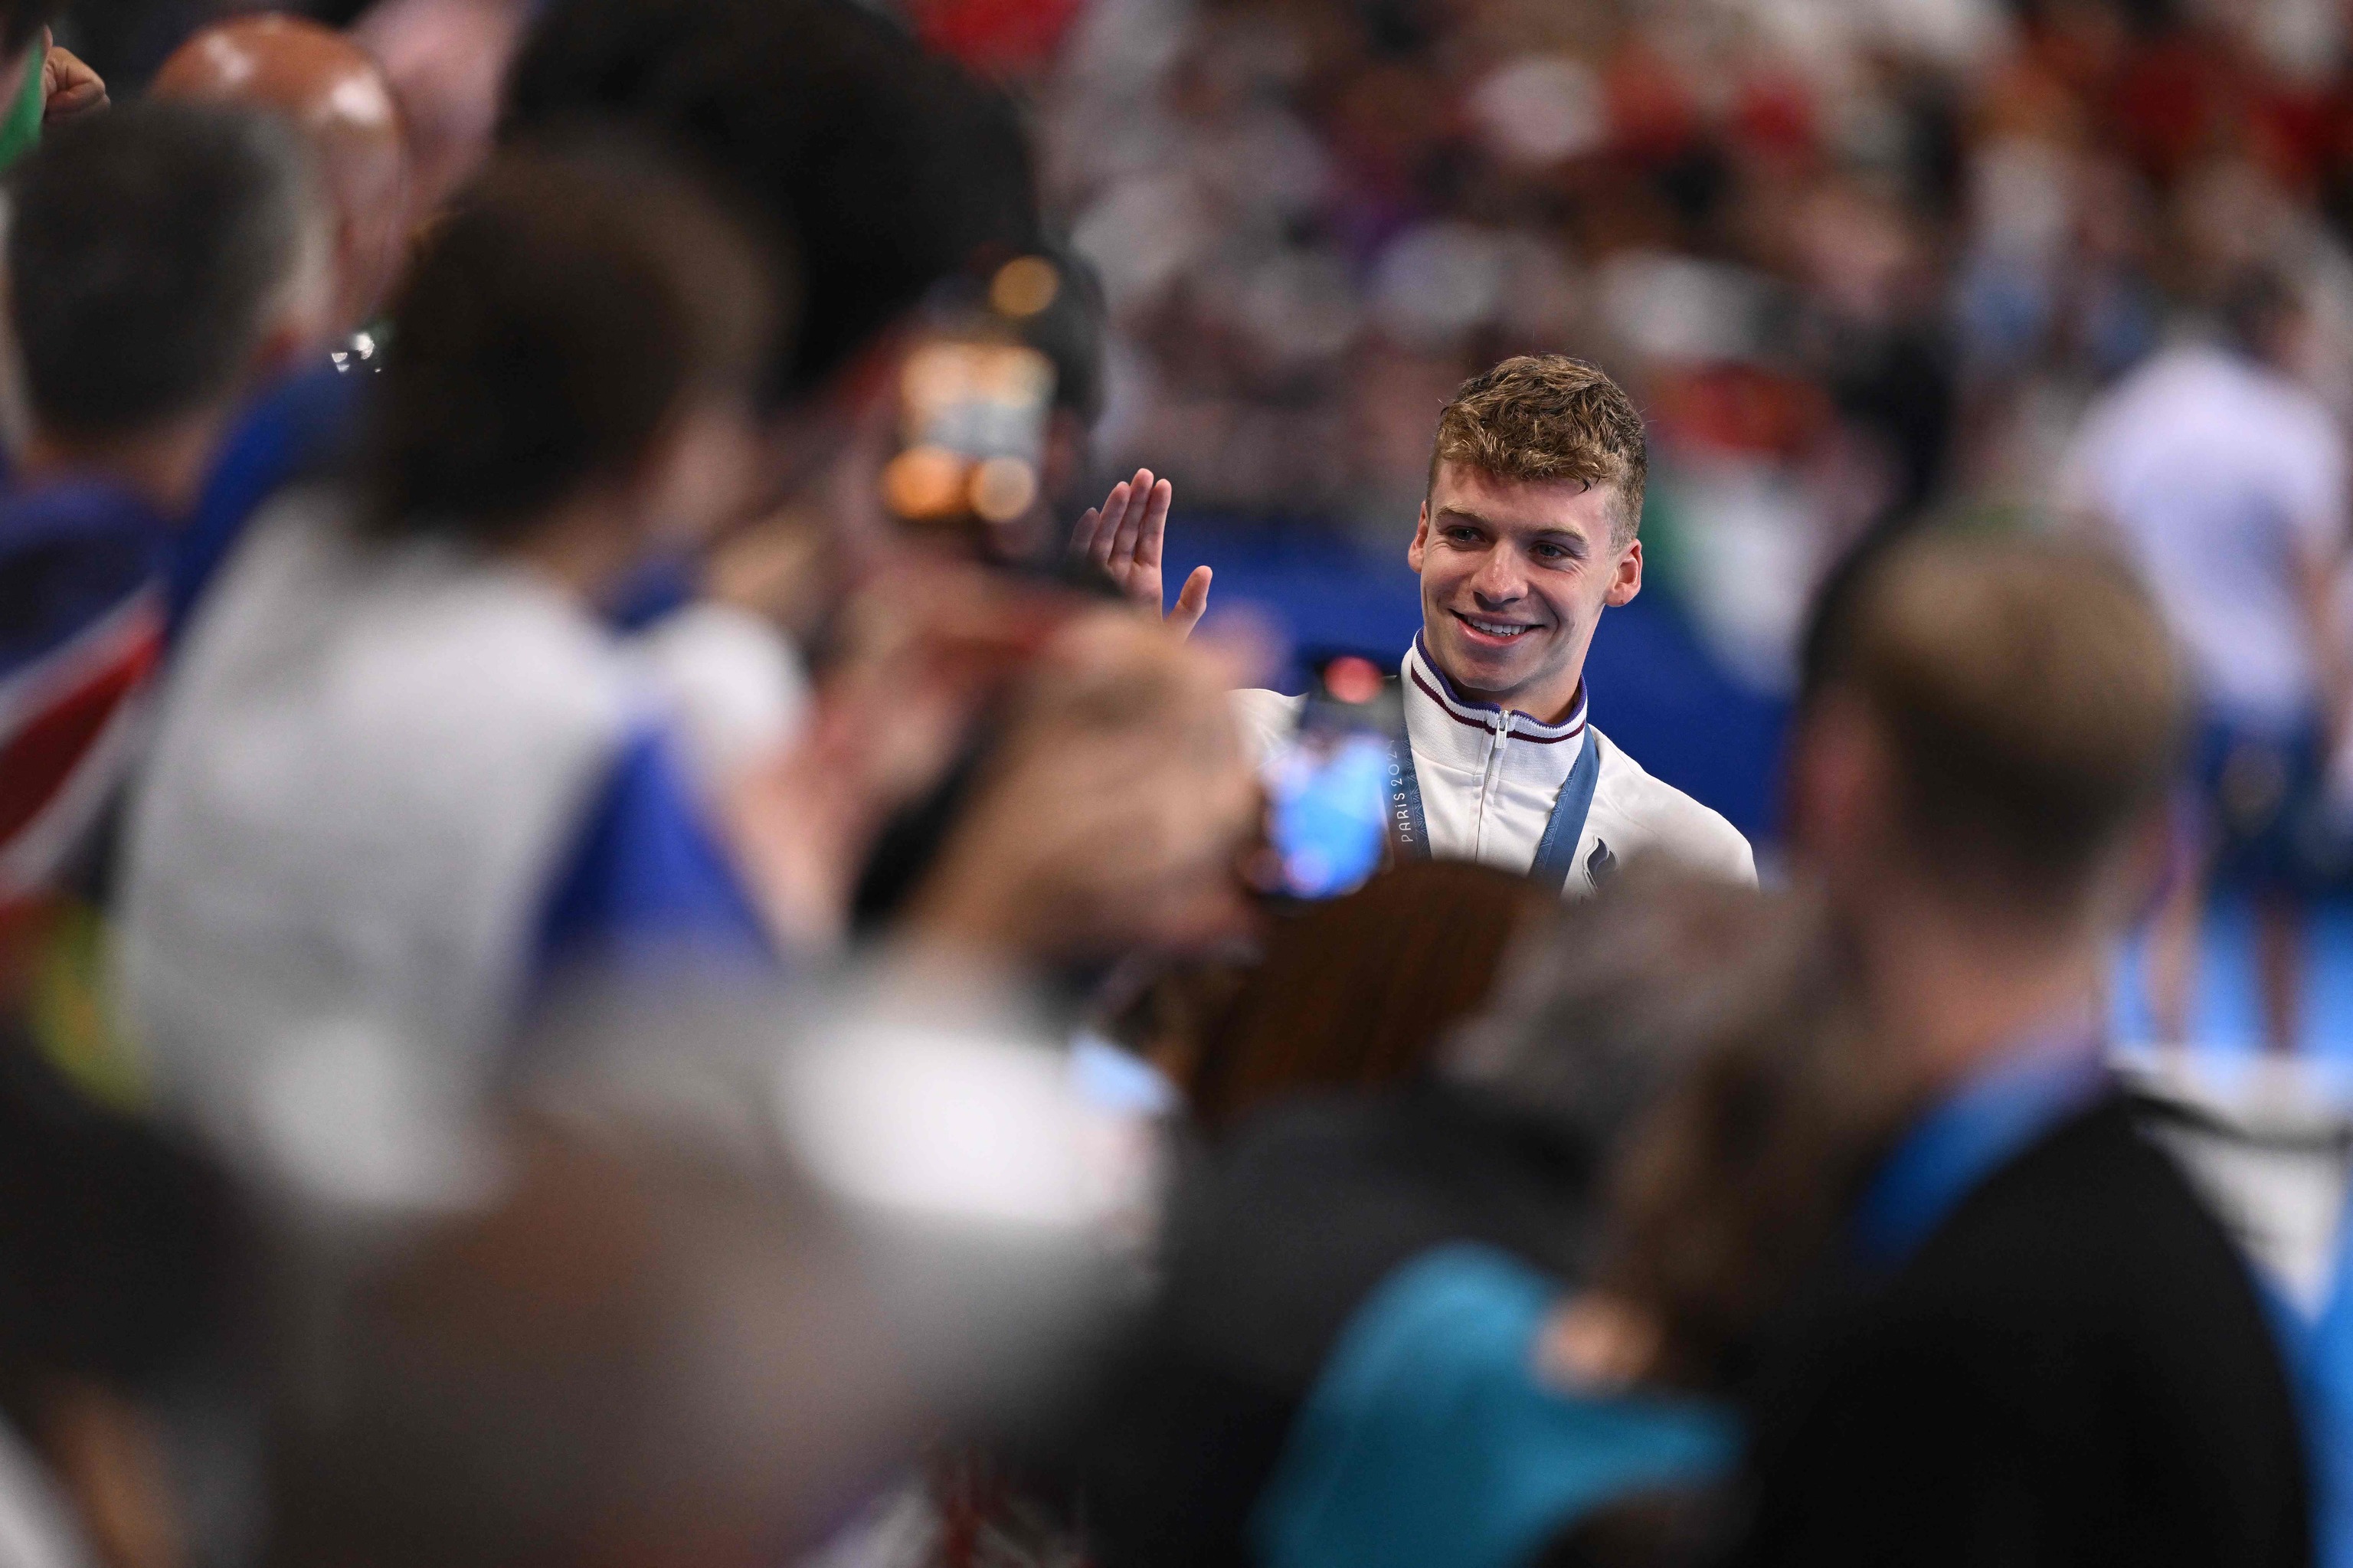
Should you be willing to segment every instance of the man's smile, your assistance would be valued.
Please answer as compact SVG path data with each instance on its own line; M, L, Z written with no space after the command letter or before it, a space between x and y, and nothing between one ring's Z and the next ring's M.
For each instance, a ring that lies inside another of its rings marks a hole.
M1474 617L1460 611L1450 611L1462 627L1467 630L1474 642L1504 645L1537 629L1534 624L1483 616Z

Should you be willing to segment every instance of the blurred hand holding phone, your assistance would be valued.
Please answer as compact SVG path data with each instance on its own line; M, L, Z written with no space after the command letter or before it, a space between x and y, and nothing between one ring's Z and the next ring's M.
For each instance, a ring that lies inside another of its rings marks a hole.
M1375 662L1357 654L1343 654L1320 661L1296 730L1288 744L1264 761L1261 776L1268 795L1269 837L1280 864L1281 892L1304 900L1337 896L1363 885L1380 866L1386 854L1389 771L1394 739L1401 726L1401 696Z

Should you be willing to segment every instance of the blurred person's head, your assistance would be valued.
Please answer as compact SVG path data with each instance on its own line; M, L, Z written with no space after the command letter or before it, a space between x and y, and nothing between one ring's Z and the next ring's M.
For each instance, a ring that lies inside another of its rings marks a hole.
M1513 954L1487 1014L1455 1035L1439 1062L1445 1078L1542 1121L1592 1159L1601 1199L1589 1244L1591 1292L1563 1323L1574 1381L1639 1379L1724 1392L1737 1380L1773 1319L1839 1231L1859 1182L1915 1100L1896 1065L1863 1051L1851 993L1823 909L1807 895L1740 888L1651 861L1635 863L1599 897L1553 908Z
M915 1402L871 1278L818 1205L791 1190L764 1189L702 1160L651 1146L596 1148L565 1138L527 1133L506 1148L507 1182L479 1207L435 1219L346 1265L303 1252L301 1296L290 1302L270 1426L269 1563L293 1568L752 1568L797 1558L901 1450Z
M1637 536L1648 467L1642 420L1625 391L1596 367L1564 355L1511 358L1465 383L1440 413L1424 502L1407 562L1420 576L1425 647L1441 672L1469 692L1549 722L1565 717L1576 701L1587 652L1603 609L1630 603L1641 587L1642 551Z
M585 0L549 9L526 40L512 78L504 126L509 136L586 117L617 117L672 141L723 176L796 239L807 298L807 330L775 352L765 389L776 398L806 397L848 364L943 279L1027 249L1036 224L1026 153L1009 110L944 59L926 54L890 21L848 0Z
M852 554L890 535L877 482L898 433L897 361L906 346L900 328L943 279L976 275L1035 248L1035 198L1022 132L1010 105L944 59L923 52L898 26L852 0L575 0L546 9L526 40L512 74L502 130L508 137L581 119L617 119L671 143L702 164L796 245L805 295L804 331L770 355L762 392L778 416L773 427L777 488L811 506Z
M1451 1026L1481 1009L1512 942L1552 901L1525 877L1472 863L1427 861L1396 866L1353 893L1313 906L1269 930L1262 961L1250 971L1220 1024L1208 1030L1188 1088L1194 1111L1203 1125L1219 1128L1278 1097L1320 1090L1372 1087L1412 1077L1421 1070Z
M459 197L416 259L390 317L396 343L375 408L373 518L382 535L450 538L479 551L524 556L591 599L657 546L695 542L741 504L751 462L747 398L776 324L776 284L758 250L697 188L627 143L600 141L504 153Z
M106 469L171 513L191 499L228 418L247 392L320 340L328 306L327 235L302 147L277 119L247 111L171 103L139 103L70 124L10 174L9 312L32 426L24 457L28 473L69 467Z
M230 18L198 30L164 62L148 89L152 98L246 107L282 114L297 126L311 150L333 223L333 331L343 334L362 328L373 317L402 254L407 198L407 156L401 122L387 78L370 54L339 32L301 17L273 13Z
M1811 645L1787 784L1791 845L1868 951L1907 941L1973 943L2007 951L2021 964L2087 963L2147 891L2135 885L2160 820L2183 726L2186 690L2168 636L2146 594L2123 566L2094 547L2052 537L1938 530L1888 547L1827 603Z

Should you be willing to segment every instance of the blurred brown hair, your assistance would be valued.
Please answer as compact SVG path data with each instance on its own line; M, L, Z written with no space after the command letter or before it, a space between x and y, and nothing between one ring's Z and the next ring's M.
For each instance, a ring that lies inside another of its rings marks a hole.
M1551 900L1535 883L1476 863L1411 862L1383 873L1355 892L1312 906L1270 933L1263 962L1248 977L1221 1024L1210 1030L1189 1088L1194 1108L1202 1125L1216 1130L1282 1095L1321 1088L1366 1087L1395 1082L1419 1071L1446 1031L1485 1003L1506 948Z
M1535 482L1564 480L1616 486L1619 503L1612 530L1613 545L1622 546L1638 533L1648 473L1643 422L1627 393L1597 366L1564 355L1511 357L1463 383L1440 412L1428 480L1433 486L1440 462L1452 462L1505 479Z
M425 241L391 307L392 343L375 413L375 523L383 533L446 532L491 547L505 543L594 479L625 476L646 459L670 421L697 395L748 395L784 313L776 263L698 185L634 143L601 138L502 152L460 196Z
M643 1568L744 1568L792 1558L913 1447L920 1404L871 1278L830 1211L799 1188L764 1182L696 1150L628 1133L595 1140L545 1123L522 1127L500 1150L507 1183L480 1206L386 1223L368 1239L327 1227L288 1254L269 1442L269 1537L261 1562L285 1568L576 1568L627 1562Z
M2081 894L2092 872L2168 788L2183 735L2187 690L2167 631L2141 587L2115 557L2085 543L1984 531L1928 533L1895 546L1859 575L1817 635L1806 703L1810 709L1843 695L1859 701L1887 737L1897 775L1898 808L1908 842L1938 874L2027 907L2055 908Z

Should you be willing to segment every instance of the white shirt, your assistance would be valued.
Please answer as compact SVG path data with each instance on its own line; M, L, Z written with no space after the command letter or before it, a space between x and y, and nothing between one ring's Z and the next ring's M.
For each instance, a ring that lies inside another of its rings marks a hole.
M1752 885L1757 878L1750 845L1723 816L1649 775L1588 722L1582 693L1573 714L1561 725L1544 725L1525 714L1465 699L1427 659L1418 638L1400 663L1405 719L1433 854L1440 858L1472 860L1521 873L1530 870L1559 791L1587 746L1599 747L1599 770L1590 808L1564 891L1573 896L1592 892L1612 865L1640 853L1661 852L1696 871ZM1261 761L1286 743L1298 724L1304 698L1250 689L1231 694L1234 711L1247 744Z
M2331 559L2340 546L2347 520L2347 456L2344 438L2325 404L2289 377L2217 347L2200 344L2164 351L2127 377L2092 408L2066 459L2062 480L2062 502L2102 517L2117 530L2182 646L2210 705L2226 717L2273 728L2306 721L2317 698L2315 662L2297 582L2305 563Z
M452 546L353 547L332 496L301 492L261 516L193 626L169 682L155 745L129 821L121 905L120 983L128 1022L156 1069L164 1101L239 1150L275 1135L257 1123L339 1051L364 1049L419 1076L400 1094L460 1102L477 1093L519 997L548 882L653 684L585 611L525 569L476 562Z

